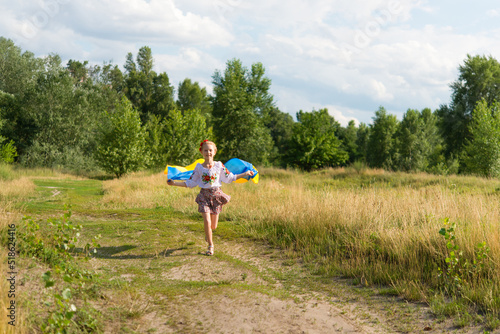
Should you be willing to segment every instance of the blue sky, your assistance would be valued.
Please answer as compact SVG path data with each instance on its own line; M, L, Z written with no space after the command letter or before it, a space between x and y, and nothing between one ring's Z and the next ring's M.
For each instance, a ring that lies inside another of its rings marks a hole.
M407 109L437 108L450 100L449 84L458 77L458 68L468 54L490 55L500 60L500 2L482 1L370 0L286 0L210 0L22 0L14 1L0 0L0 35L12 39L16 44L38 56L56 53L65 61L73 59L99 64L109 61L122 66L129 51L136 55L139 48L146 45L152 48L157 72L166 72L175 88L184 78L191 78L212 92L211 77L215 70L224 70L227 60L238 58L249 68L253 62L262 62L272 82L271 92L278 108L293 115L298 111L325 108L344 126L351 118L358 122L370 123L375 112L381 105L400 118Z

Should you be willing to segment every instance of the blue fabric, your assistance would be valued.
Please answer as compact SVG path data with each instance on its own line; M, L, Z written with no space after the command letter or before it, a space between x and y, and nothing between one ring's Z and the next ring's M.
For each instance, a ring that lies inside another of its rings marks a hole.
M184 172L180 171L174 167L168 167L168 178L174 180L188 180L192 174L193 173L192 169L191 171L186 171Z
M227 169L232 173L236 175L239 174L245 173L245 172L250 170L254 172L254 176L249 176L243 177L247 180L253 179L257 176L258 172L251 163L242 160L237 158L233 158L224 164Z

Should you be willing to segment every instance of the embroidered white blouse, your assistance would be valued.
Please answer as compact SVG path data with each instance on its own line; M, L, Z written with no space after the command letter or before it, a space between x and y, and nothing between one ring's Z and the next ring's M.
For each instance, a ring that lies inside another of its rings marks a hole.
M186 180L185 183L187 187L192 188L198 186L205 189L212 188L221 187L223 181L225 183L230 183L236 180L236 176L226 168L222 162L216 160L213 167L209 169L202 166L202 164L197 164L190 179Z

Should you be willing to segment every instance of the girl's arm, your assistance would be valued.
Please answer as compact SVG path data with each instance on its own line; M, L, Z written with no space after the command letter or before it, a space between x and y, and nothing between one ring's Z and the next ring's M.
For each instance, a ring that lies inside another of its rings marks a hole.
M183 187L187 187L186 183L184 182L186 181L181 181L175 182L174 180L168 179L167 182L168 185L173 186Z
M236 175L236 179L238 179L248 176L253 176L254 174L254 172L250 170L243 173L239 174Z

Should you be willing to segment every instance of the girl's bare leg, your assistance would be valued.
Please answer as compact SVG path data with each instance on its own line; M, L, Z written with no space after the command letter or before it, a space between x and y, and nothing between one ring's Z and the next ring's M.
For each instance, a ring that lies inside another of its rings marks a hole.
M212 234L212 230L211 225L212 225L211 218L211 214L209 213L202 213L202 215L204 222L204 228L206 241L208 242L209 246L213 246Z
M211 229L214 230L217 228L218 222L219 214L211 214Z

